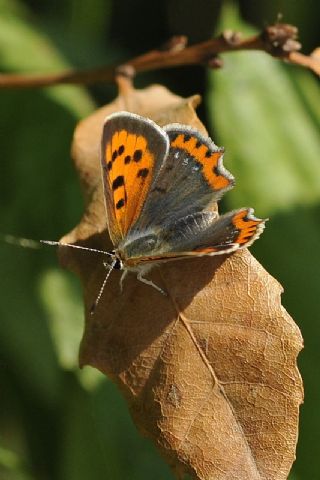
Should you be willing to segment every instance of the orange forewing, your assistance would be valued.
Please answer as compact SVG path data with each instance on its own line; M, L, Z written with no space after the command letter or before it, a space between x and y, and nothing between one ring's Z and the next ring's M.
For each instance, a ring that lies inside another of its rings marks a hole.
M113 134L110 142L106 144L105 151L105 162L107 166L109 188L112 193L113 199L114 216L121 236L124 237L130 227L136 220L139 216L151 183L154 166L155 162L155 158L148 148L147 139L142 135L137 135L129 133L124 129Z

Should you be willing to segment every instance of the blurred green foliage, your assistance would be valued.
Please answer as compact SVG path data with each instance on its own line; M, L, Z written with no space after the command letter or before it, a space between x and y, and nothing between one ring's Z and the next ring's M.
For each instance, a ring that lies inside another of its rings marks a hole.
M217 143L226 146L225 163L236 176L238 186L223 200L223 209L254 205L257 215L270 217L265 234L252 250L259 260L284 286L283 303L301 328L306 345L299 361L306 388L306 400L301 412L300 440L291 479L300 480L320 478L320 428L318 371L320 362L319 287L318 279L320 224L320 142L319 135L320 101L319 85L311 73L278 62L261 53L243 52L224 56L225 66L219 71L208 72L197 67L150 73L137 78L137 85L144 85L154 81L165 84L179 94L188 95L199 92L206 98L199 112ZM108 478L115 480L173 479L171 473L150 442L140 437L131 421L124 401L114 386L99 373L89 368L80 371L76 363L83 322L81 294L76 278L58 268L55 252L49 249L27 250L2 242L0 248L1 275L0 368L0 480L80 480ZM2 72L49 72L71 67L82 68L117 62L160 44L173 34L188 34L191 42L207 39L219 28L236 28L251 32L244 19L259 27L274 20L281 10L285 20L300 27L303 44L312 50L319 42L318 20L320 5L314 0L308 3L284 1L254 2L249 0L240 2L241 18L224 2L216 0L184 0L150 1L82 0L36 1L0 0L0 67ZM117 94L114 86L99 86L89 89L69 86L32 90L0 90L1 212L0 232L24 237L57 239L77 223L83 208L81 193L69 157L72 133L77 121Z

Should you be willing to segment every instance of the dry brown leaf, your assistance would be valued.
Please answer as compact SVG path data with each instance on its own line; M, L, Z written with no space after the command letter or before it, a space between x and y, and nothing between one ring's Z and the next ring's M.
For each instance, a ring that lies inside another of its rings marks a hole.
M131 273L126 279L124 293L120 292L119 284L120 272L113 272L94 316L90 316L89 310L97 295L105 274L101 256L63 247L60 252L64 264L79 274L83 283L86 308L86 326L81 346L80 363L96 367L115 381L124 394L138 428L154 441L180 479L187 472L196 480L286 480L295 456L299 407L303 394L301 379L296 366L296 357L303 345L299 329L280 303L282 288L246 250L227 256L210 257L174 262L153 270L149 276L169 292L169 297L164 297L155 290L141 283ZM182 99L160 86L152 86L142 91L127 89L111 104L102 108L78 125L74 136L73 155L88 201L87 210L81 222L63 241L76 242L86 246L107 249L112 249L107 233L99 166L100 138L104 116L118 110L129 110L151 118L162 125L176 121L206 131L193 110L200 98Z

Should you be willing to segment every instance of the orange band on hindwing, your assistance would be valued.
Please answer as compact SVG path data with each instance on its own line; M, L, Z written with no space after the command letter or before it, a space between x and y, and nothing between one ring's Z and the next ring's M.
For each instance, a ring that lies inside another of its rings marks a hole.
M239 232L238 236L234 241L239 244L242 245L249 242L255 235L260 224L264 223L264 221L248 215L249 211L247 209L239 211L233 218L232 222L234 226Z

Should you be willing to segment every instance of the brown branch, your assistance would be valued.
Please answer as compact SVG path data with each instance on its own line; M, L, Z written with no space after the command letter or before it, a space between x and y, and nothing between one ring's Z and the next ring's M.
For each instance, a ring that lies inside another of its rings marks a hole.
M120 66L110 66L82 71L72 71L55 74L39 75L0 74L0 88L26 88L50 86L60 84L92 84L102 82L107 83L114 82L117 74L130 71L132 76L138 73L165 68L170 68L189 65L204 65L214 68L222 67L222 60L217 56L231 51L248 50L257 50L266 52L274 57L290 63L305 67L320 75L320 62L319 55L305 55L299 52L301 46L297 41L298 29L291 25L278 23L267 27L260 34L245 39L241 39L241 34L229 31L225 32L220 36L210 40L187 47L187 37L175 37L161 49L148 52L131 60Z
M294 64L308 68L318 75L319 77L320 75L320 57L319 52L316 54L313 53L309 56L304 55L299 52L291 52L288 56L288 61L293 64Z

